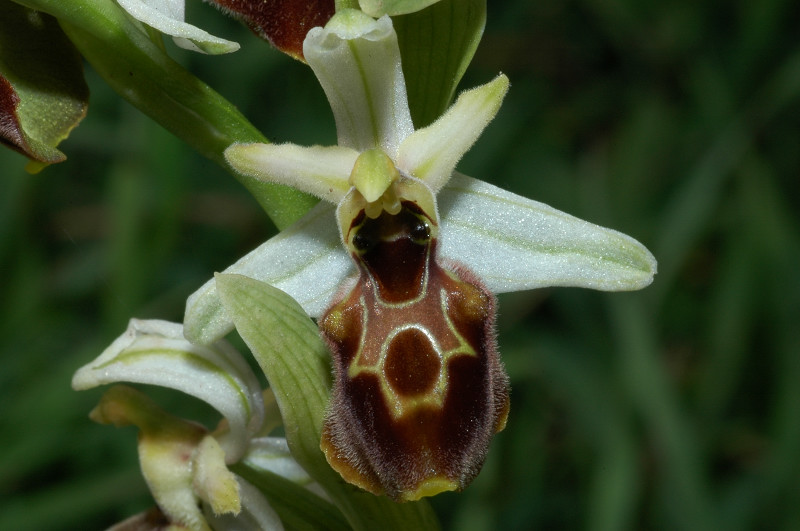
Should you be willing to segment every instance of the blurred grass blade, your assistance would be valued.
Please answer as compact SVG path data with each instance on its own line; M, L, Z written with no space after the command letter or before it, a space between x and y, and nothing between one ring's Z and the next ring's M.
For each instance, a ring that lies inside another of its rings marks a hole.
M658 452L659 483L657 488L663 503L669 505L673 520L668 524L685 529L713 529L713 516L704 472L705 468L700 451L698 439L685 419L676 396L675 391L659 363L657 343L654 330L641 303L641 295L616 295L608 298L614 331L618 342L619 370L632 404L635 404Z

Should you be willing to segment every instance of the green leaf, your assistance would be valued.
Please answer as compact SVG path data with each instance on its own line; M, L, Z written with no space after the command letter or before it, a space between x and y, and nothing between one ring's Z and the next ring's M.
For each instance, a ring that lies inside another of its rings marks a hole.
M56 147L85 116L88 105L88 88L84 80L82 62L75 48L67 39L55 19L45 14L39 13L10 2L0 0L0 112L0 141L33 160L27 170L34 172L47 165L65 160L66 156Z
M380 530L438 529L438 522L427 502L397 504L384 497L377 497L346 483L329 466L319 446L325 409L329 397L330 379L330 359L326 348L319 337L316 327L297 302L281 291L266 284L243 276L218 274L216 278L217 288L224 307L264 371L278 401L284 421L287 441L294 457L326 491L355 530Z
M402 56L408 99L413 121L418 129L431 123L447 109L458 84L475 52L482 36L486 18L486 0L443 0L422 11L393 18Z
M328 398L330 383L330 370L328 353L319 336L315 325L295 301L279 290L268 285L243 276L219 274L215 278L218 291L225 308L267 377L279 405L286 429L287 441L297 461L313 475L312 470L318 463L320 428Z

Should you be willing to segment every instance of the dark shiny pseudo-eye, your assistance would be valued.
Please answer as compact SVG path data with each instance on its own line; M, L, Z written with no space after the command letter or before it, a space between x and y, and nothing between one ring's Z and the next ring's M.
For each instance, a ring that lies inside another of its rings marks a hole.
M373 220L361 212L353 221L344 239L358 267L358 278L349 290L342 292L320 321L321 331L333 354L335 377L333 394L325 422L321 446L331 466L348 481L375 494L385 494L399 501L414 500L444 491L463 489L479 472L493 434L504 427L509 409L508 379L499 360L494 332L495 298L465 267L439 262L436 257L438 226L436 220L410 201L403 201L400 213L392 215L385 211Z

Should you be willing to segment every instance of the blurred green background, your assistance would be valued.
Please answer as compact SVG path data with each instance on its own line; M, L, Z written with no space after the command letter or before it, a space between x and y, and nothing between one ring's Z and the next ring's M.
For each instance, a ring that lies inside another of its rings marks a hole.
M580 217L628 233L648 246L659 261L659 273L650 289L628 295L572 289L551 289L501 296L499 325L501 351L512 380L512 410L507 429L495 438L483 472L463 494L443 494L432 501L446 529L473 531L501 529L800 529L800 277L800 185L800 8L789 0L734 1L522 0L490 3L486 35L461 87L475 86L505 71L513 85L500 114L459 169ZM89 116L62 146L69 160L33 176L24 173L25 158L0 150L0 515L0 529L29 530L100 529L151 504L137 469L134 430L97 426L86 418L102 391L71 392L70 375L123 331L130 316L181 320L185 297L209 277L268 237L273 229L256 204L227 173L193 153L113 93L87 68L92 94ZM335 141L334 121L308 68L277 53L203 3L188 2L189 18L212 32L241 42L244 49L230 56L211 57L174 51L193 71L236 105L272 140L329 144ZM170 410L214 422L214 414L165 391L157 397Z

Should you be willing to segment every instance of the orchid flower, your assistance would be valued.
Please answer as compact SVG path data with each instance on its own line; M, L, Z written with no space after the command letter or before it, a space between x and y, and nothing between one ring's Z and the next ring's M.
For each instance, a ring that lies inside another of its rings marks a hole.
M348 481L374 493L405 501L464 487L478 473L493 433L504 427L508 410L507 377L498 358L493 329L496 308L493 293L551 286L576 286L607 290L634 290L649 285L656 271L656 260L640 243L614 230L603 228L456 172L455 166L497 112L510 83L502 74L486 85L464 92L445 114L428 127L415 131L410 117L396 36L388 16L375 20L359 11L341 10L323 27L310 30L304 42L304 55L326 92L337 124L337 147L255 144L234 144L226 150L226 158L237 171L266 181L287 184L325 200L294 225L265 243L226 270L271 284L295 298L310 316L318 318L322 334L332 351L336 379L321 442L329 463ZM188 299L184 326L187 339L202 344L214 343L234 326L212 279Z
M182 391L203 400L223 414L225 420L214 433L198 424L175 417L165 412L142 393L130 387L117 385L108 390L90 416L95 421L119 426L133 424L139 428L139 451L142 473L158 505L161 516L175 526L196 530L215 529L283 529L281 521L259 490L229 470L228 465L241 461L259 470L267 470L320 492L290 455L285 439L267 436L281 422L273 396L267 392L263 394L257 379L242 356L224 339L209 346L194 345L184 339L182 325L162 321L133 319L126 332L111 344L99 357L76 372L73 379L73 388L80 390L111 383L128 382L157 385ZM151 516L144 513L132 519L128 525Z

